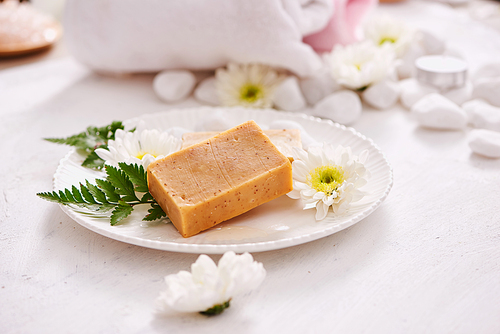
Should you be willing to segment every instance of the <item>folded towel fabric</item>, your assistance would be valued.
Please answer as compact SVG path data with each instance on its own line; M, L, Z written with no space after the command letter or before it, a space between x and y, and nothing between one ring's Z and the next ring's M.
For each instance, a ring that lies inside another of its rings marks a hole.
M302 42L303 36L320 30L328 23L333 11L332 0L195 0L67 0L64 14L65 37L68 48L75 58L97 71L108 72L154 72L167 69L188 69L192 70L213 69L225 66L228 62L245 63L261 63L290 70L300 76L310 75L322 66L321 59L310 46Z

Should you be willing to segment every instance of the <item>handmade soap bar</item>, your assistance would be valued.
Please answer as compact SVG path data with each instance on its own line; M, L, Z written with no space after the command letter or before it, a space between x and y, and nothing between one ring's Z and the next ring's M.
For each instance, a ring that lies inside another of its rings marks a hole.
M292 152L293 147L297 147L302 148L301 138L299 129L275 129L271 130L263 130L264 134L268 136L272 143L277 147L280 152L289 158L292 163L293 160L292 156L293 156ZM206 140L220 133L218 132L195 132L191 133L184 133L182 137L182 149L192 145Z
M292 170L290 161L280 152L254 121L249 121L199 143L188 147L150 164L148 168L148 184L150 192L182 235L189 237L278 197L292 190Z

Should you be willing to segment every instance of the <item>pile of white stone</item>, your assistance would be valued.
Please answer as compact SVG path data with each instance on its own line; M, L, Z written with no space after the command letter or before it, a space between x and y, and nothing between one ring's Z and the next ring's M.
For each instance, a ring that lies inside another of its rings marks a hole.
M414 118L421 126L441 130L467 130L470 126L473 129L468 132L468 139L469 145L473 152L491 158L500 158L500 62L495 64L489 64L479 68L468 83L462 88L441 92L435 88L421 83L413 79L408 79L401 83L402 88L401 99L402 104L410 110Z
M300 79L292 75L288 76L275 91L273 100L275 108L287 111L305 111L316 116L330 119L341 124L353 124L362 114L362 101L374 108L382 110L393 107L399 100L404 107L410 110L413 117L421 126L441 130L465 130L474 127L469 133L469 145L473 152L492 158L500 158L500 62L480 67L463 87L444 91L421 82L413 77L415 60L422 55L439 54L460 57L458 53L446 49L445 42L428 33L422 32L418 43L413 43L403 56L394 74L382 81L371 85L361 93L344 88L335 81L327 68L308 78ZM156 93L163 100L170 103L179 101L193 94L196 99L205 104L220 105L216 92L214 75L198 80L192 72L184 70L172 70L159 73L155 78L153 86Z

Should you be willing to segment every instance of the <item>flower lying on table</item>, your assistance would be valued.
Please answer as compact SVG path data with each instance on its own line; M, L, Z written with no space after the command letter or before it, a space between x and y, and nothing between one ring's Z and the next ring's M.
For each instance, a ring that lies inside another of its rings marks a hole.
M273 106L272 100L275 90L284 78L275 70L269 66L257 64L239 64L229 63L226 70L221 68L216 70L216 79L215 83L217 95L222 105L227 106L240 106L258 108L268 108Z
M116 131L114 140L109 140L106 148L99 148L94 151L107 164L117 167L119 162L141 164L146 170L150 163L154 161L177 151L181 148L181 141L165 132L161 132L157 130L143 130L140 132L127 132L120 129Z
M335 149L329 144L324 144L322 149L313 147L306 151L298 148L294 148L292 168L293 176L293 190L287 194L292 199L303 199L305 203L304 209L316 208L315 220L324 220L331 206L335 214L340 214L344 212L350 207L350 203L358 201L366 195L358 189L366 184L369 174L364 164L368 156L368 150L362 151L359 157L353 155L350 147L345 148L340 145Z
M206 315L214 315L222 313L229 305L232 298L250 291L258 287L265 278L266 272L262 264L255 261L249 252L238 256L232 251L228 251L222 256L217 266L211 258L206 255L200 255L196 262L191 266L191 272L184 271L164 277L168 288L161 293L157 300L160 312L168 313L183 312L199 312Z

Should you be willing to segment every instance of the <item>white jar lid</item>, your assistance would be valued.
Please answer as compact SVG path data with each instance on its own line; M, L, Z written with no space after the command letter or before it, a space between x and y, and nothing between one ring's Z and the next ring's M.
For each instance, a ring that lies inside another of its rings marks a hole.
M416 73L417 79L422 82L436 87L440 89L447 89L463 87L465 85L467 78L467 73L468 65L464 60L454 57L439 55L432 55L420 57L415 61Z

